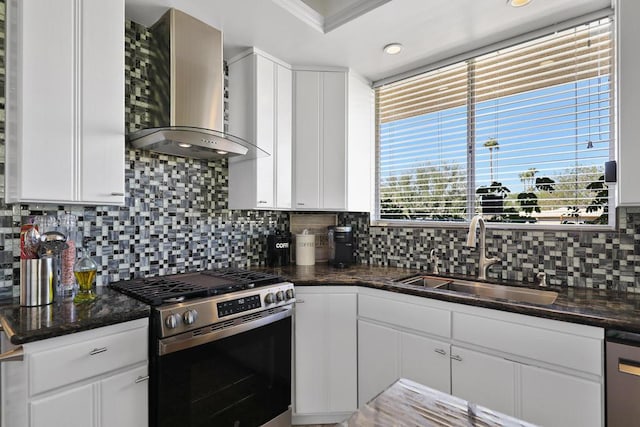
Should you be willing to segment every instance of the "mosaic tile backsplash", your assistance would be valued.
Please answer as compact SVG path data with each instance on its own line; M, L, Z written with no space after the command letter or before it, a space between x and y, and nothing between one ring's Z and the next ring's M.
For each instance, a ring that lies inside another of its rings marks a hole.
M100 267L97 281L102 284L118 280L141 276L171 274L187 270L232 265L243 267L264 262L266 235L277 229L289 229L289 213L266 211L236 211L227 209L227 161L208 162L153 154L130 149L126 153L126 201L123 207L99 206L95 207L14 205L4 205L4 96L0 100L0 228L0 296L16 295L19 272L19 226L31 216L46 213L55 215L68 210L77 216L85 244ZM504 261L490 269L489 277L530 282L539 270L547 271L550 284L566 286L587 286L633 291L640 290L640 280L635 273L640 270L640 208L618 209L618 230L605 232L585 231L564 232L488 230L489 255L499 255ZM463 246L466 236L466 228L445 229L397 227L370 227L368 213L339 214L339 223L354 225L359 262L387 266L399 266L432 270L429 251L437 249L440 272L475 275L478 253ZM143 128L149 120L148 108L149 34L146 29L132 22L127 22L126 47L126 122L129 129ZM4 42L0 54L0 93L4 94ZM4 1L0 1L0 28L4 29Z
M532 284L537 271L547 272L547 280L551 285L615 289L631 292L640 292L640 218L640 208L618 208L617 231L581 231L495 230L487 229L487 256L500 256L502 262L489 268L488 277ZM358 225L358 259L371 264L423 269L431 272L434 266L429 257L431 249L435 249L439 258L438 264L441 274L451 273L476 276L479 252L465 247L467 228L446 229L397 227L368 227L368 217L363 215L345 214L342 220Z

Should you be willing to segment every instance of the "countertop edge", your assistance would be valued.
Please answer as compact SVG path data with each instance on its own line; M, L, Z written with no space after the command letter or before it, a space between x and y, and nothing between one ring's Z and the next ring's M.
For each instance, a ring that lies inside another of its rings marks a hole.
M14 331L9 332L5 329L10 341L13 345L21 345L31 343L42 340L100 328L143 318L148 318L150 314L150 309L148 308L134 312L130 312L126 315L121 315L86 321L71 323L64 326L44 329L37 333L21 334Z

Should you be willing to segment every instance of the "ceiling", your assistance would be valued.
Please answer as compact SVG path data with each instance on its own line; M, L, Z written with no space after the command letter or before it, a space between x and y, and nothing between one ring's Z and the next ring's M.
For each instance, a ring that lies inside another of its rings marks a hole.
M515 8L508 6L504 0L347 0L220 0L125 0L127 18L147 26L153 24L167 8L174 7L224 31L224 57L228 59L250 46L254 46L292 65L314 65L348 67L370 80L375 81L525 33L611 6L614 0L533 0L527 7ZM404 51L394 56L384 54L381 48L392 41L404 44Z

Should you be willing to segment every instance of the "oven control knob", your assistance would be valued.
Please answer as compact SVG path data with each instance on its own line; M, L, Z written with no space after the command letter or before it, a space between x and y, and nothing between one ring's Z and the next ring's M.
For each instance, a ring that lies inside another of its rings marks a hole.
M274 294L272 293L268 293L265 297L265 303L268 304L272 304L276 302L276 298Z
M285 293L282 291L278 291L276 294L276 298L278 302L281 302L285 300Z
M177 327L180 321L180 316L177 314L170 314L166 317L165 322L165 324L169 329L173 329Z
M288 289L286 292L286 298L287 300L295 298L294 297L294 290L292 289Z
M183 315L183 320L186 325L190 325L194 323L196 321L198 314L196 310L191 309L186 311Z

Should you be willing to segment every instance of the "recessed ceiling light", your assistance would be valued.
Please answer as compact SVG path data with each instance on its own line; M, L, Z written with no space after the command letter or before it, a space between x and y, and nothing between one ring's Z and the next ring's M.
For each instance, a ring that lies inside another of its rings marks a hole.
M402 44L398 43L393 43L386 45L383 49L384 52L388 54L393 55L397 54L401 52L403 48Z
M188 148L192 147L192 145L187 143L178 143L179 146L183 148Z
M532 0L507 0L507 3L513 7L520 7L528 5L531 1Z

